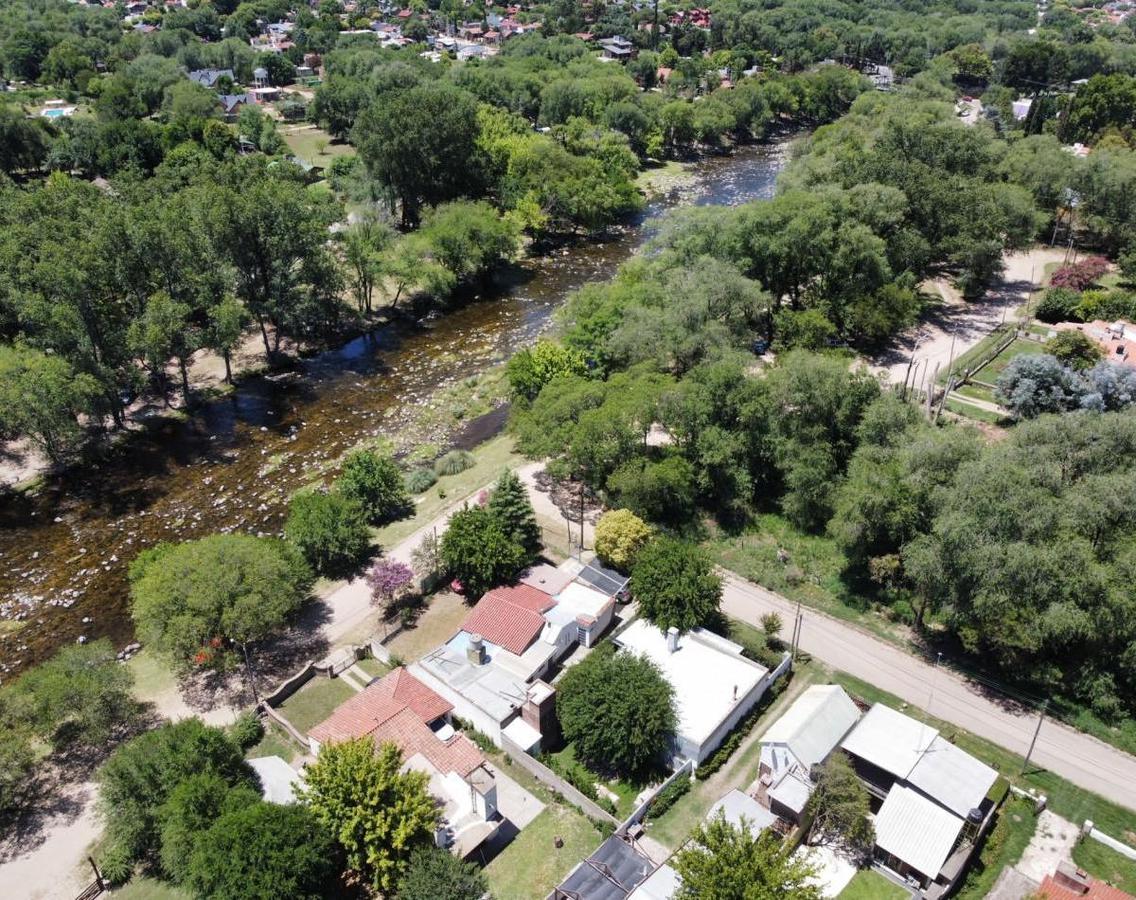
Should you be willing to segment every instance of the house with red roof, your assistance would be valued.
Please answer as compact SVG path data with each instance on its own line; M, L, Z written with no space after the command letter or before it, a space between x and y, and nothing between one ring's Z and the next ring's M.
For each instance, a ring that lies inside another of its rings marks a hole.
M1132 895L1090 876L1085 872L1066 862L1061 862L1055 873L1046 876L1035 896L1049 900L1134 900Z
M458 715L499 744L504 736L527 752L538 746L545 726L549 724L554 692L542 679L577 646L591 647L612 624L617 600L627 580L594 564L586 567L570 562L567 569L542 564L528 569L515 585L493 588L479 600L451 639L418 661L412 669L429 686L452 703Z
M428 776L431 793L439 802L439 824L435 839L438 846L454 846L463 858L497 831L500 819L497 810L496 783L479 748L463 734L455 730L450 719L454 706L406 669L398 667L340 705L329 717L308 731L309 747L317 756L324 745L368 736L377 744L394 743L403 755L404 769L421 771Z

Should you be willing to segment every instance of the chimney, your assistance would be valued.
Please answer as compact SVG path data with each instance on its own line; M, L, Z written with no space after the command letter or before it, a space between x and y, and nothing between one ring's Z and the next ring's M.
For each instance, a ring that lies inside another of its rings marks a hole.
M484 645L482 637L479 633L471 633L469 637L467 649L467 659L474 665L479 666L485 664L485 658Z
M677 628L672 626L673 627L668 628L666 636L668 652L673 653L678 649L679 631Z

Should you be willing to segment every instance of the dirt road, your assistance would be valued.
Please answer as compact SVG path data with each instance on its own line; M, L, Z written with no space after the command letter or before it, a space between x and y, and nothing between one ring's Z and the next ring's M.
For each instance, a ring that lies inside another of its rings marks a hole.
M822 661L893 694L943 720L949 721L1018 754L1025 755L1038 720L1037 714L1008 707L975 689L970 683L946 669L938 668L853 626L812 610L805 610L800 647ZM1032 761L1083 788L1136 810L1136 758L1092 737L1048 719L1042 726ZM732 616L757 625L765 612L778 612L787 624L794 619L796 604L781 596L726 572L723 611Z
M902 383L910 368L916 386L925 381L933 381L936 371L945 371L952 361L979 342L1003 321L1014 320L1017 310L1042 283L1046 264L1064 259L1064 250L1040 246L1026 252L1006 254L1005 270L998 284L981 301L969 302L963 300L955 288L944 279L931 284L942 298L942 306L911 330L900 336L892 346L871 361L870 369L886 375L891 383Z

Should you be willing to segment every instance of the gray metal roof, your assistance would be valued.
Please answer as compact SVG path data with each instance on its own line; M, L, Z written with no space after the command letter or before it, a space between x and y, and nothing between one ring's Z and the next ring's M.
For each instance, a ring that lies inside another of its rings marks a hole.
M860 717L859 711L846 692L839 685L815 685L808 688L770 727L761 739L762 744L785 744L799 763L807 769L823 761Z
M998 776L995 770L938 735L917 763L907 778L908 783L965 819L970 810L979 808Z
M713 804L706 817L707 820L712 820L721 813L728 824L740 830L744 822L751 835L755 836L776 822L777 817L751 797L737 789L733 789Z
M937 730L897 711L881 704L875 704L844 739L841 746L847 752L868 762L901 779L905 779L918 762L921 756L938 734Z
M606 840L587 858L571 872L559 886L558 890L571 897L577 897L581 900L624 900L655 868L651 860L626 841L614 835Z
M919 872L931 879L937 877L953 848L963 825L962 819L910 788L899 784L893 786L875 818L876 845L897 857Z

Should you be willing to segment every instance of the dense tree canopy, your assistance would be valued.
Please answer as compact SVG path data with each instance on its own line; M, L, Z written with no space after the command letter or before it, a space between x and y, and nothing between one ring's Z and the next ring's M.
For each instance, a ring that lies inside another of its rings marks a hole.
M664 632L673 626L683 632L712 622L720 607L722 592L722 580L714 571L709 556L697 545L665 536L658 536L649 541L638 554L632 569L629 587L643 615Z
M427 776L415 770L401 772L402 756L396 745L387 743L377 747L369 736L355 740L330 744L322 748L316 760L306 771L303 799L323 826L345 853L348 869L356 873L377 891L390 892L398 883L415 851L430 846L437 818L435 804L427 789Z
M307 597L312 573L294 548L277 540L237 534L217 535L180 544L161 544L140 554L130 568L132 611L140 637L180 669L193 665L230 666L245 646L272 635L293 616Z
M468 506L450 516L447 528L440 541L440 557L444 568L449 575L459 581L468 597L477 599L491 588L511 580L532 557L531 552L507 530L507 526L491 510L481 506Z
M642 775L666 760L675 733L677 718L673 689L655 664L646 658L629 653L615 651L608 645L601 645L578 664L568 668L558 686L556 706L564 737L574 745L579 758L598 772L612 772L623 775Z

